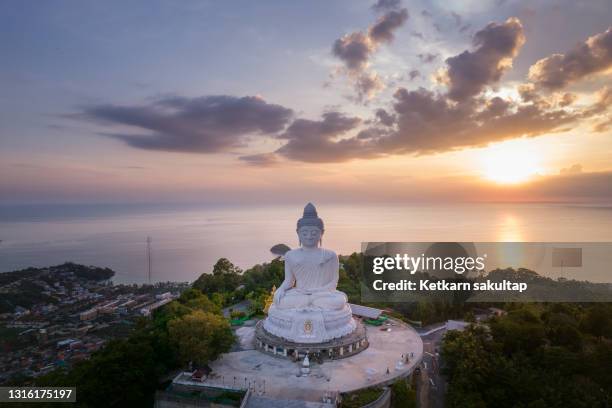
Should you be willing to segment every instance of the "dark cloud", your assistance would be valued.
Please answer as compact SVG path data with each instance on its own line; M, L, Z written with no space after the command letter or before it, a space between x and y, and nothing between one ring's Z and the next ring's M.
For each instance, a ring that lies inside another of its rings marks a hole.
M413 37L418 38L422 40L426 39L425 38L424 35L420 32L415 31L411 31L410 34Z
M289 140L302 139L308 138L312 134L328 137L332 137L346 132L354 128L361 122L359 118L346 116L342 113L333 111L334 112L327 112L322 115L323 119L319 121L304 119L295 119L292 123L283 133L277 136L277 138Z
M451 12L451 16L453 17L455 24L455 25L460 33L464 33L468 31L471 27L471 23L464 23L462 16L457 13L453 12Z
M562 174L575 174L582 173L583 169L583 166L580 164L574 164L571 166L566 168L562 168L559 173Z
M464 33L468 31L470 29L472 25L468 23L464 25L459 28L459 32Z
M571 83L579 80L589 75L601 72L612 67L612 26L604 32L594 35L565 54L555 54L540 60L530 67L529 74L529 78L536 86L551 90L561 89Z
M565 107L569 106L573 104L577 98L577 95L570 93L564 93L561 98L559 102L560 107Z
M391 42L394 37L393 33L406 22L409 16L408 11L405 9L395 11L391 11L381 16L375 24L370 27L369 32L369 37L376 43Z
M606 112L612 104L612 90L606 89L600 92L598 100L591 105L580 109L567 110L556 108L533 97L527 102L515 102L498 97L488 98L475 98L458 103L442 94L437 94L422 88L412 91L401 88L395 94L394 112L397 124L397 130L373 141L377 146L377 151L384 154L428 154L470 147L482 146L492 143L519 137L531 137L554 132L566 131L583 119L598 117Z
M456 56L447 59L448 68L447 72L450 98L457 101L461 101L476 96L487 86L498 82L503 74L511 65L512 60L525 42L522 25L518 19L513 17L502 23L490 23L483 29L477 32L474 37L474 44L477 48L473 51L466 51Z
M383 12L391 10L396 10L400 8L401 4L401 0L378 0L372 7L373 10L377 12Z
M447 79L448 91L436 93L423 88L412 90L401 88L395 92L392 109L380 109L375 112L375 118L364 123L369 126L361 129L357 135L348 137L343 133L357 126L357 120L338 132L323 132L316 129L328 120L338 121L339 117L334 116L322 121L295 121L287 144L276 152L291 159L306 161L342 161L357 158L370 158L393 154L432 154L466 148L479 147L492 143L520 137L533 137L550 133L567 131L583 119L599 119L606 116L612 101L612 89L604 88L600 93L597 101L588 106L565 109L574 102L575 96L571 94L556 95L552 98L545 98L539 94L534 84L522 84L517 88L522 100L516 101L497 96L489 98L482 95L483 89L499 81L502 74L507 69L525 41L520 21L513 17L502 23L491 23L474 35L475 50L467 51L448 59ZM598 128L607 128L608 116ZM415 72L409 76L413 78L419 73ZM296 127L303 130L296 133Z
M608 87L605 87L597 92L597 100L590 106L582 110L581 114L583 118L596 117L597 122L592 127L592 131L600 133L608 131L612 125L612 115L609 111L612 104L612 88Z
M395 117L387 112L385 109L379 108L381 109L377 109L376 114L375 112L376 117L381 124L388 127L388 126L392 126L395 122Z
M141 134L112 133L107 135L123 141L132 147L155 150L208 153L224 151L245 144L247 136L255 134L271 135L283 130L293 114L292 110L278 105L266 103L261 97L237 97L221 95L194 98L176 97L165 97L147 105L137 106L99 105L85 108L77 117L83 119L92 120L106 124L130 126L146 132Z
M277 153L289 159L310 162L325 162L346 160L353 157L362 148L362 144L357 138L343 139L337 140L338 137L355 128L362 121L358 118L346 116L337 112L326 112L319 121L303 119L296 119L279 138L288 141L285 145L276 151Z
M503 115L507 114L512 105L509 101L505 100L500 97L493 97L493 98L485 102L485 108L476 116L480 120L487 120L500 117Z
M437 59L439 55L440 54L428 53L420 53L422 54L418 54L417 56L422 63L431 63Z
M455 25L458 27L462 26L463 21L461 15L455 12L451 12L451 16L452 16L455 22Z
M371 98L379 91L384 88L384 83L378 74L368 67L371 55L376 51L381 44L391 42L394 37L394 32L405 23L409 16L406 9L395 9L395 6L391 7L396 2L380 1L374 6L379 6L377 10L393 8L384 14L364 32L360 31L347 34L336 40L332 47L332 54L343 62L348 77L357 92L357 101L363 101Z
M355 81L355 88L357 92L357 97L359 101L367 100L374 96L374 95L385 87L384 83L380 77L376 72L370 71L365 71L356 76Z
M612 116L611 116L606 119L597 123L594 125L592 130L595 132L605 132L612 128Z
M320 120L296 119L291 122L293 110L269 103L258 97L207 96L198 98L166 97L138 106L97 105L87 108L77 117L102 123L140 129L141 134L114 133L110 135L132 146L145 149L205 153L226 151L245 145L251 136L272 137L284 144L274 152L241 156L240 160L251 165L270 166L282 159L310 162L337 162L360 158L371 158L395 154L432 154L466 148L485 146L490 143L521 137L533 137L549 133L566 131L582 120L595 120L602 131L611 126L609 111L612 104L612 88L602 88L596 101L588 106L571 106L576 97L569 93L555 93L549 97L541 96L535 83L522 84L517 89L521 97L519 101L498 97L485 97L482 91L488 86L494 85L509 66L524 42L522 25L515 17L503 23L491 23L474 35L474 49L447 59L446 83L448 91L433 92L423 88L412 90L400 88L394 93L392 102L386 109L377 109L368 121L331 111L323 114ZM366 98L384 86L377 74L368 69L368 58L381 42L389 41L393 37L381 33L372 36L373 26L365 34L360 32L349 34L336 41L333 52L343 61L361 99ZM433 54L421 54L423 61L436 58ZM414 69L409 76L411 80L421 74ZM385 29L393 30L396 25L388 25Z
M347 69L351 71L357 71L366 67L370 54L375 50L375 45L366 34L359 32L355 32L346 35L336 40L333 46L332 51L334 55L344 62Z
M275 165L279 162L278 156L274 153L263 153L259 154L256 154L243 156L239 157L239 159L250 165L261 167L267 167Z
M120 166L119 168L127 169L132 170L144 170L148 168L141 166Z
M430 12L426 10L422 10L420 14L422 14L420 15L426 18L432 18L433 16Z
M534 84L522 84L517 87L518 94L524 102L535 102L541 99L541 97L535 88Z
M347 34L336 40L332 47L332 51L333 55L342 60L348 70L353 71L362 70L367 64L370 56L377 48L382 43L393 41L393 33L398 28L408 19L408 13L406 9L396 11L391 11L386 13L378 19L376 23L370 27L366 33L360 31Z
M412 80L413 80L421 75L420 71L416 70L411 70L409 73L409 79Z
M590 107L586 108L583 112L583 117L588 117L597 115L602 114L608 111L609 107L612 106L612 87L605 87L600 90L596 93L597 99Z
M401 88L394 95L394 103L391 111L380 109L375 112L375 120L366 122L371 126L361 130L356 136L338 138L358 125L359 120L355 118L345 118L336 113L320 121L296 120L282 137L290 141L276 152L292 160L315 162L338 162L358 158L371 158L394 154L411 154L416 155L433 154L466 148L481 147L493 143L520 137L531 137L570 130L580 120L601 114L608 100L606 94L602 94L599 100L586 108L567 111L538 101L518 102L497 97L489 98L474 98L459 103L450 99L447 95L432 92L423 88L412 90Z
M494 142L525 136L535 136L555 131L579 118L578 114L565 112L564 110L545 110L533 104L516 104L498 97L487 100L472 101L461 103L454 103L444 96L421 88L415 91L401 89L396 92L394 108L397 116L398 132L378 143L385 152L402 153L426 154L446 151L469 147L481 146Z

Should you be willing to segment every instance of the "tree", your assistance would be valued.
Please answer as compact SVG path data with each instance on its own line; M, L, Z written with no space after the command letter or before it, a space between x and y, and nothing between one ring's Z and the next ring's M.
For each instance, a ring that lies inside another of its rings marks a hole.
M220 258L213 267L213 275L222 275L226 274L239 275L242 273L241 269L237 267L231 262L226 258Z
M391 407L396 408L417 408L416 394L415 390L411 388L405 379L401 379L392 384L391 388L392 392L391 403Z
M269 292L273 286L279 286L284 279L284 262L280 258L276 258L269 263L255 266L245 271L242 276L243 278L242 282L245 286L245 293L261 290Z
M218 315L200 310L196 310L191 313L182 317L170 321L168 325L168 330L170 341L177 349L179 358L184 364L192 361L197 365L201 366L218 357L221 353L229 351L234 341L234 337L229 324L225 319Z
M254 314L263 313L265 308L266 302L270 296L270 293L262 289L257 289L259 290L253 292L249 292L246 297L250 302L249 311Z
M597 304L588 310L582 322L582 327L589 333L597 337L601 337L612 338L612 307L606 304Z
M546 342L546 333L545 328L536 312L527 306L521 308L511 312L504 318L492 321L490 325L493 336L501 342L504 350L508 355L520 351L530 353L536 350Z
M470 311L466 313L465 316L464 320L467 322L472 323L476 323L476 319L474 313L471 311Z
M179 299L180 302L189 308L193 310L199 310L216 314L220 314L221 310L218 304L210 300L207 296L203 294L199 291L193 289L189 289L183 293Z
M207 295L211 296L215 293L220 292L231 292L237 289L242 280L241 269L232 264L227 258L220 258L215 264L213 268L212 274L208 273L202 274L193 284L193 288L197 288Z
M479 407L494 406L502 408L527 407L531 408L550 407L605 407L610 399L612 381L609 368L612 363L612 347L605 340L588 345L589 337L578 332L576 317L581 313L579 308L554 305L523 304L509 307L508 315L489 320L490 331L478 326L472 326L462 332L451 331L445 335L442 347L442 360L449 383L446 402L449 407ZM596 316L601 312L592 313L588 308L598 309L600 306L588 306L585 316ZM600 314L597 319L605 320Z

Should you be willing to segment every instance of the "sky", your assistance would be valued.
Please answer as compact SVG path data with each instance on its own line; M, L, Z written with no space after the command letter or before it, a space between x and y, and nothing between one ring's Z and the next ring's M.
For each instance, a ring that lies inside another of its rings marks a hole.
M0 11L0 203L90 203L157 202L217 203L352 202L557 202L612 203L612 9L607 1L398 1L217 2L209 1L51 1L3 1Z

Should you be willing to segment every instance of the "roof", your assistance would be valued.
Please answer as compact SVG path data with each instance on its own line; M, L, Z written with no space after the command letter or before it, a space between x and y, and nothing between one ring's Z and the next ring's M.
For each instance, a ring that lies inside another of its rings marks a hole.
M365 317L371 319L378 319L383 311L380 309L364 306L363 305L349 304L351 308L353 315Z
M205 375L203 371L199 369L192 373L192 378L196 378L201 379Z

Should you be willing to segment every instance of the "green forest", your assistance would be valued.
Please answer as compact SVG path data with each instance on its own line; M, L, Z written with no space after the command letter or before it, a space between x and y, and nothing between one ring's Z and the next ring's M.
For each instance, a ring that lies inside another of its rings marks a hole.
M463 332L454 331L446 333L441 350L443 371L449 382L447 401L448 407L510 407L514 408L575 407L609 407L612 387L612 304L496 304L507 312L506 316L495 317L484 324L474 324ZM142 319L128 338L110 342L89 360L79 363L69 370L59 369L35 381L36 385L59 386L78 385L79 406L91 407L152 406L155 391L170 382L169 374L189 365L203 366L231 348L234 339L228 319L222 316L221 309L249 298L251 313L261 313L272 287L281 283L284 276L284 265L281 258L242 271L225 258L221 258L210 272L204 273L176 300L157 310L151 319ZM473 319L472 309L483 305L431 303L376 304L398 318L430 324L452 318ZM361 254L341 257L339 289L347 294L350 302L360 302Z
M592 407L609 407L612 387L612 304L560 304L524 304L506 305L507 315L493 318L484 325L472 325L467 331L449 331L444 338L441 352L444 372L450 382L446 399L447 406L455 408L466 407L474 408L495 406L501 408Z

